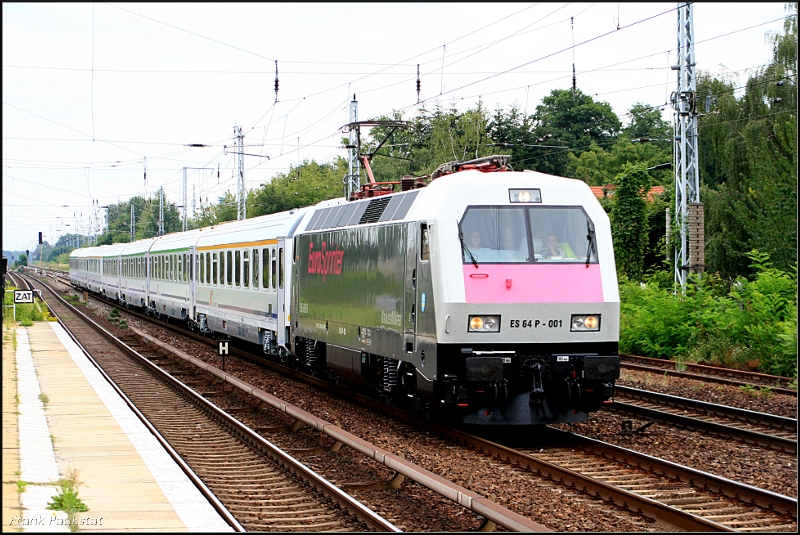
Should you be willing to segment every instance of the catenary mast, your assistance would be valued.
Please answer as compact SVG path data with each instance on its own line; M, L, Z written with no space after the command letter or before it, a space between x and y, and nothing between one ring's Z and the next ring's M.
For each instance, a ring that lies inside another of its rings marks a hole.
M675 211L676 222L680 230L680 237L675 246L674 257L675 282L685 291L687 277L689 273L702 273L704 262L703 206L700 200L700 192L698 158L697 97L695 68L696 64L694 45L694 26L692 12L692 3L678 3L678 64L672 67L678 74L677 90L672 96L675 130L674 149L676 198Z

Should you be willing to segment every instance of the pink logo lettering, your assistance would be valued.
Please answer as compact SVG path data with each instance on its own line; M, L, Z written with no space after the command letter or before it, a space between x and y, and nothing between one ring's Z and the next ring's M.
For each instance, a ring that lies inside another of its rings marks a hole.
M310 243L309 247L308 264L308 273L323 275L323 282L328 275L341 275L342 271L342 262L344 250L327 250L327 243L323 241L320 251L314 251L314 244Z

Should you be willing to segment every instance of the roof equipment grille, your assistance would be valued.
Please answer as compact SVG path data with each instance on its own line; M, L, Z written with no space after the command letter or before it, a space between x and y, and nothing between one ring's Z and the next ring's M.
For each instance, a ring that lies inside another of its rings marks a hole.
M375 199L370 202L366 210L360 219L359 224L371 223L378 222L380 218L387 206L391 198L387 197L380 197Z

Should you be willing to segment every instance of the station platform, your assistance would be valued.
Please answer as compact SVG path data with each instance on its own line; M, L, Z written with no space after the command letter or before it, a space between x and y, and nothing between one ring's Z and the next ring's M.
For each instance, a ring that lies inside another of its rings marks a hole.
M2 459L3 481L2 532L70 532L66 513L45 508L59 492L58 480L75 473L79 482L78 497L90 509L77 515L79 531L192 532L232 531L161 446L57 323L41 322L29 327L17 326L15 331L3 330L2 373Z

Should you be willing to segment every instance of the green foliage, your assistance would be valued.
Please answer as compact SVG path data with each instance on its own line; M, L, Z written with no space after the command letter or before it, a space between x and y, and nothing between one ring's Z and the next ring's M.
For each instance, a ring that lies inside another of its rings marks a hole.
M248 217L285 211L314 204L327 199L343 196L343 179L347 172L347 165L345 159L339 158L336 162L328 164L320 164L314 161L305 160L299 167L291 167L288 173L279 173L269 182L253 193L252 200L252 208L248 207Z
M149 198L138 196L132 198L128 201L109 206L108 211L108 229L97 237L97 245L126 242L131 241L130 235L131 221L131 207L133 205L135 233L135 240L154 237L158 234L158 223L161 210L159 192L151 192ZM183 226L180 214L175 202L171 202L165 195L163 201L164 228L165 234L182 230Z
M754 248L768 253L777 268L786 271L797 262L797 3L788 5L783 35L770 35L773 46L773 60L746 81L744 94L737 98L735 91L741 85L731 78L715 79L701 72L698 78L698 99L700 103L709 102L709 112L699 118L698 144L701 177L708 188L701 191L704 199L706 218L706 262L711 271L719 271L723 277L753 276L746 253Z
M396 181L405 175L422 176L432 173L441 164L452 161L469 160L498 152L490 147L492 140L490 136L491 128L487 113L479 100L475 107L460 113L454 108L447 110L437 103L432 111L421 110L422 114L410 120L407 128L397 129L391 126L380 125L372 128L367 138L362 141L362 154L374 153L371 166L377 182ZM394 112L392 118L381 116L378 121L401 121L404 117L398 112ZM383 142L379 150L374 150Z
M654 357L707 363L746 369L756 369L764 373L793 377L797 377L797 285L796 268L787 273L771 267L766 253L751 252L752 266L757 274L752 282L740 277L733 280L723 279L717 274L704 274L701 279L691 278L684 295L658 283L655 276L645 275L645 283L638 283L623 276L620 280L621 306L620 351Z
M587 150L576 156L571 152L568 157L567 176L580 179L590 185L603 186L614 183L614 179L626 165L640 165L646 168L671 162L673 158L671 144L662 142L644 143L633 143L626 140L621 140L613 145L609 150L605 150L593 142ZM654 184L666 184L675 178L671 170L655 170L651 172Z
M672 126L668 121L663 120L661 110L643 103L636 103L631 108L628 113L631 119L629 125L622 129L622 134L629 139L636 139L647 138L651 140L666 140L671 141L673 130Z
M51 317L46 306L43 306L39 298L35 296L33 304L23 303L19 303L15 305L16 315L16 320L23 326L32 326L33 322L44 321L48 321ZM13 305L15 287L7 287L4 296L4 305L10 306ZM8 308L4 313L11 317L11 308Z
M52 501L49 501L46 509L65 512L69 519L70 532L78 531L77 513L86 512L90 509L78 496L78 490L81 484L77 479L78 471L74 469L69 471L67 477L60 479L58 483L59 489L58 494L52 497Z
M645 167L638 165L631 166L625 165L623 172L616 178L617 186L612 204L611 215L612 235L614 243L614 251L618 272L624 274L631 280L637 281L642 279L644 257L648 239L647 216L647 210L644 194L650 187L650 178Z
M571 90L553 90L550 95L543 98L541 105L537 106L533 122L533 132L537 139L549 139L547 145L568 147L579 154L590 146L591 142L602 144L615 139L621 129L621 123L609 104L604 102L596 102L589 96L577 89ZM528 168L550 174L565 176L569 160L567 151L560 149L549 149L536 155Z

